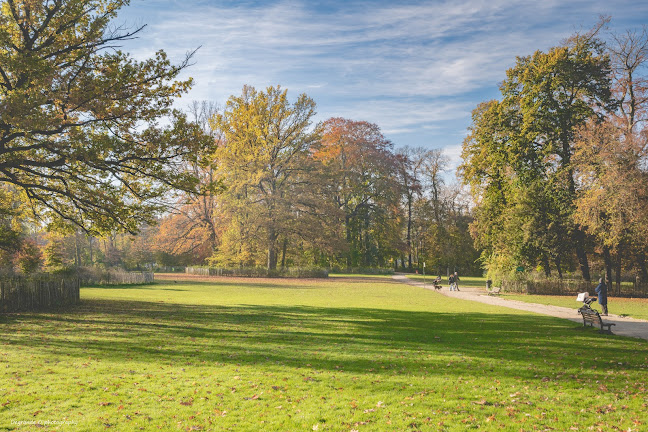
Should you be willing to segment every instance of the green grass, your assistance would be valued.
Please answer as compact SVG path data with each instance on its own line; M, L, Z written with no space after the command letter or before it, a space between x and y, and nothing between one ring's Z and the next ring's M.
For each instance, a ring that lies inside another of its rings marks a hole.
M644 341L602 334L569 321L445 297L435 292L376 278L334 278L327 280L281 280L219 279L213 282L168 282L145 286L82 289L83 305L57 313L29 313L0 316L0 430L135 431L139 430L330 431L547 430L637 430L646 429L648 344ZM71 426L17 426L16 421L73 421Z
M628 298L608 297L608 307L609 313L619 315L626 315L635 318L648 320L648 299ZM501 293L502 298L521 301L546 305L563 306L561 307L576 308L582 306L582 303L576 301L576 295L566 296L532 295ZM596 310L601 311L601 307L595 302L591 305Z

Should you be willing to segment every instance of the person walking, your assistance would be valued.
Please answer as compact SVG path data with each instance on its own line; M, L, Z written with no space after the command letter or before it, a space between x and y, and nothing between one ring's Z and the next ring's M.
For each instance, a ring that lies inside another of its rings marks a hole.
M454 275L452 273L449 277L449 291L454 291L455 287Z
M595 289L595 292L598 296L598 302L601 306L603 312L602 315L607 316L608 314L607 299L607 287L605 278L600 278L599 283Z
M455 289L456 291L460 291L458 287L458 283L460 279L457 272L455 270L454 275L454 283Z

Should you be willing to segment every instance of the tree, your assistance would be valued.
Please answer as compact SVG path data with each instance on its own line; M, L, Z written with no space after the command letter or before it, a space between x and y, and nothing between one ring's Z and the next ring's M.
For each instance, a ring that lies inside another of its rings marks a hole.
M640 74L648 62L648 31L645 26L642 31L629 30L622 34L612 34L612 41L606 45L610 53L614 83L613 88L614 95L619 104L619 108L616 114L619 125L623 130L624 136L629 137L640 132L640 124L644 123L648 118L648 77Z
M13 187L6 185L0 184L0 250L11 253L15 252L20 249L24 230L22 224L24 220L25 206Z
M412 241L414 218L414 207L416 199L422 194L421 176L428 152L422 148L418 148L412 149L408 147L403 147L397 153L397 163L398 177L405 202L406 210L406 243L408 268L411 272L413 268L412 257ZM405 268L405 264L403 259L403 268Z
M344 214L343 224L349 251L346 255L346 267L359 266L384 265L390 256L397 256L403 248L399 237L401 220L399 201L401 192L397 179L397 160L392 150L393 144L383 136L378 126L370 123L339 118L331 118L322 123L322 143L314 157L322 161L334 182L334 199L337 206Z
M136 61L118 49L122 43L135 37L142 27L129 31L109 25L119 8L129 2L122 0L8 0L1 3L0 30L0 183L9 184L23 192L33 209L47 220L62 219L94 233L105 233L117 228L134 232L140 223L150 220L160 207L156 201L169 185L185 189L194 186L190 177L176 168L189 149L205 144L198 127L189 123L183 115L171 108L174 99L187 91L192 80L176 81L177 76L188 64L191 54L178 65L173 65L162 50L152 59ZM165 115L171 119L171 126L158 126Z
M563 46L552 48L546 53L538 51L531 56L518 58L516 65L507 71L507 78L501 86L503 101L494 101L475 110L472 132L464 144L464 162L462 168L464 179L485 203L488 213L480 212L481 223L475 225L479 235L492 246L491 251L496 255L503 253L512 258L526 258L532 263L540 261L547 265L549 252L555 246L555 238L567 235L571 237L584 280L590 280L585 233L574 222L572 217L577 191L573 161L575 134L590 118L601 118L614 106L611 91L609 58L603 53L603 46L596 36L598 28L587 34L574 36ZM520 234L516 240L514 251L510 251L509 241L501 241L513 234ZM482 222L490 217L499 218L494 230ZM516 218L515 215L531 215L534 221Z
M617 291L620 290L622 260L630 265L636 262L644 278L648 278L646 259L647 248L645 228L648 218L648 180L645 169L646 149L645 121L648 117L648 80L645 75L645 66L648 61L648 34L645 28L641 31L629 30L622 34L613 34L607 45L612 67L612 91L619 108L610 112L602 122L591 121L579 129L575 147L575 165L580 188L573 217L595 240L604 263L608 280L612 280L612 271L616 273Z
M245 251L254 253L254 244L260 245L266 252L267 269L272 270L277 268L280 239L287 239L295 235L313 236L312 229L326 223L327 215L322 209L323 201L319 195L320 185L313 180L318 171L317 162L312 157L313 146L320 140L317 131L310 130L311 120L315 113L315 102L305 94L300 95L294 103L288 102L287 91L278 87L270 87L260 92L249 86L245 86L241 96L231 96L224 111L213 118L214 128L222 134L223 142L215 151L216 172L223 181L225 189L222 198L227 210L234 219L224 237L228 242L221 246L220 253L228 251L239 254ZM302 223L305 218L309 218L310 224ZM320 231L317 235L325 235L327 231ZM308 230L311 235L307 235L303 230ZM245 259L253 258L249 254Z
M20 249L14 258L14 265L24 274L29 274L35 272L40 268L42 261L42 255L39 246L31 239L24 241Z
M161 220L157 238L157 245L158 249L170 254L191 256L194 263L202 263L213 254L219 243L223 228L225 216L222 211L222 204L217 198L222 192L222 184L217 178L215 170L216 164L210 159L184 161L183 170L199 181L197 191L180 191L175 202L169 206L168 215ZM198 102L194 101L189 109L192 122L200 127L204 135L211 139L211 148L216 149L221 143L221 135L212 127L211 119L218 114L218 108L215 103L206 101Z
M585 230L594 237L600 246L608 279L612 280L612 270L616 270L617 290L620 290L621 264L621 257L630 258L636 256L643 274L646 278L646 266L644 257L647 250L646 238L648 223L648 174L640 167L644 150L637 148L633 140L621 139L626 129L620 129L610 122L605 122L600 124L590 123L587 127L582 129L576 146L575 163L578 168L579 181L582 186L576 201L575 220L582 225Z

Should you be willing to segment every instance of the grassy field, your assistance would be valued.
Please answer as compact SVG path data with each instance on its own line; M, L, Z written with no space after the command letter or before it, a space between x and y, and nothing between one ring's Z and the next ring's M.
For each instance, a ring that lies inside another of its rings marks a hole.
M648 320L648 299L608 297L608 305L609 313L619 315L626 315L635 318ZM526 294L512 294L504 293L500 295L502 298L540 304L566 307L575 309L583 305L577 301L574 296L524 295ZM600 312L602 308L595 301L591 306Z
M569 321L444 297L437 293L379 278L354 277L323 280L276 280L224 279L162 282L147 286L82 289L83 305L57 313L29 313L0 316L0 430L136 431L141 430L330 431L547 430L646 430L648 342L602 334ZM39 428L21 422L70 422Z

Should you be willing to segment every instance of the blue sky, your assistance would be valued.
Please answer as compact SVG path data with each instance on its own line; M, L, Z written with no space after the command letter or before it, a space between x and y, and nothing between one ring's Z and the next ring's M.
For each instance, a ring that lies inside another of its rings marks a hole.
M618 32L648 24L648 2L619 0L466 0L444 1L265 1L135 0L121 12L118 22L133 25L148 24L137 40L126 43L123 48L138 58L150 57L157 49L165 49L172 59L180 60L186 52L201 46L185 76L193 76L196 85L179 103L180 108L195 100L211 100L223 105L231 94L239 94L244 83L260 88L278 84L287 89L293 99L300 93L306 93L317 102L317 120L338 116L377 123L395 146L442 148L455 166L459 160L460 148L470 122L470 112L479 102L499 97L498 86L517 57L554 46L576 31L592 27L601 15L611 15L610 30Z

